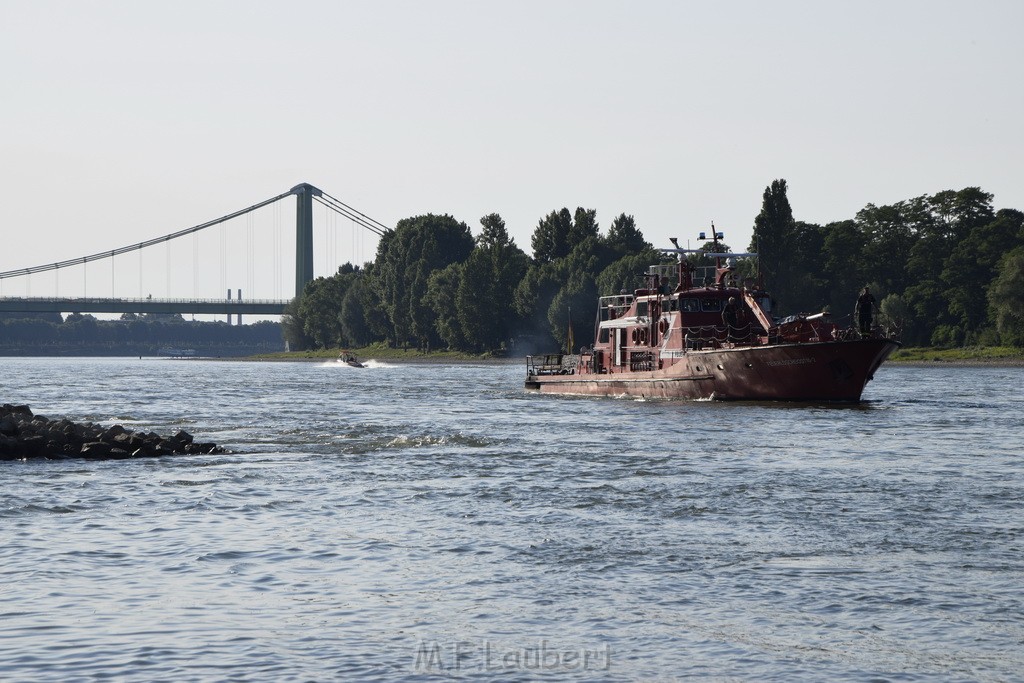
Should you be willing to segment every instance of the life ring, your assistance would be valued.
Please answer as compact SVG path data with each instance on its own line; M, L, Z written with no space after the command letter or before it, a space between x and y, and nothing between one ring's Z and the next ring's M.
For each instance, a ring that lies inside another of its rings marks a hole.
M637 329L633 329L631 334L631 338L633 342L634 343L638 343L639 337L639 332Z
M647 330L642 328L639 332L639 343L644 345L647 341Z
M663 318L659 323L659 330L663 336L668 330L669 324L667 320Z

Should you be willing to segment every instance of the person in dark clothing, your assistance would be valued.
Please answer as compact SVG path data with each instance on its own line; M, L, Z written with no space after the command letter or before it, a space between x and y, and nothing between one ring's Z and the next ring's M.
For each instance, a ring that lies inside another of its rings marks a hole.
M723 308L722 317L724 323L727 327L728 338L730 342L734 342L738 341L738 321L739 305L735 297L730 297Z
M860 296L858 297L856 307L856 313L858 320L860 335L865 336L870 334L872 325L874 306L876 300L870 292L869 287L865 286Z

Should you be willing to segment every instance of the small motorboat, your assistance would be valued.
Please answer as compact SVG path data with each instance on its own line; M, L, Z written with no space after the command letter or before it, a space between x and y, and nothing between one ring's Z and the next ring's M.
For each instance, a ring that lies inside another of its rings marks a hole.
M357 358L352 354L348 352L343 352L338 356L337 362L342 363L355 368L365 368L366 366L357 360Z

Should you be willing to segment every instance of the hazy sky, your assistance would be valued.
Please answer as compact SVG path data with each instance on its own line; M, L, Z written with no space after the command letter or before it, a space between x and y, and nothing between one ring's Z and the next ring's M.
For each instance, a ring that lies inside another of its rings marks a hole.
M498 211L524 251L539 218L555 208L595 207L603 230L619 212L631 213L650 242L665 247L669 236L692 238L713 220L735 248L746 248L764 188L775 178L786 178L796 218L821 223L850 218L868 202L880 204L973 185L995 194L995 206L1024 209L1024 6L1019 0L844 2L451 2L197 2L0 0L0 272L111 249L190 227L309 182L387 224L422 212L450 213L479 232L479 217ZM163 267L135 260L139 291L156 286L140 280ZM224 236L233 251L269 249L272 238L244 248ZM67 275L60 285L64 294L81 278ZM186 246L185 262L208 244ZM211 256L201 270L218 270L218 257ZM199 285L199 274L175 274ZM356 240L335 238L334 250ZM41 274L32 293L44 294ZM292 225L292 203L283 221Z

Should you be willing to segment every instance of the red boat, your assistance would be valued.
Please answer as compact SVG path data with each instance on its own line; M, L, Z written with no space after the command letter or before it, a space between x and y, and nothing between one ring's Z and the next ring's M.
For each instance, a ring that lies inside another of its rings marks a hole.
M577 354L552 354L527 357L526 388L546 393L692 399L859 402L866 383L900 343L876 326L867 334L833 324L827 314L799 315L776 321L771 317L772 299L762 287L750 280L740 285L733 276L732 258L756 255L719 252L720 233L712 232L713 251L670 248L662 251L679 254L677 264L650 267L647 287L633 293L599 298L594 346ZM686 258L689 253L715 258L714 278L695 286L696 267ZM674 288L665 283L676 279Z

